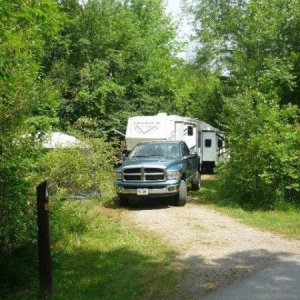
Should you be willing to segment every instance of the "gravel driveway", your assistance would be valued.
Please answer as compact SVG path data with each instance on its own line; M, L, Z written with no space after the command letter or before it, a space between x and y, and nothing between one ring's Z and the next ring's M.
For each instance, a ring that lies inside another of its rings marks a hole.
M136 226L155 232L178 251L178 259L184 275L177 289L178 299L196 299L203 298L203 295L220 287L225 286L239 279L244 278L262 269L300 253L300 241L293 241L287 240L277 235L249 227L204 205L196 205L188 203L185 207L161 207L137 208L130 211L129 216Z

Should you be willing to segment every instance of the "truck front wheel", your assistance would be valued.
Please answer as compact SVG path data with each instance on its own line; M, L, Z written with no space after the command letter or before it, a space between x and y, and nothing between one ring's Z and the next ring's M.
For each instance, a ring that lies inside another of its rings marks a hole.
M178 195L176 197L175 195L174 204L176 206L184 206L186 204L187 200L187 186L185 181L183 180L181 180L179 191Z
M196 173L194 179L193 179L191 187L193 191L197 191L199 190L200 182L200 176L199 171L196 171Z

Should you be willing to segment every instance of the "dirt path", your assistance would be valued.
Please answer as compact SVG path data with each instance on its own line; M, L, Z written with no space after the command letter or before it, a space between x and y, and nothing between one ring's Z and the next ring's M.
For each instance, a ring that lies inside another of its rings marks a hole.
M200 299L208 292L226 285L273 264L286 259L290 259L296 254L300 254L300 241L290 241L273 234L255 229L242 224L235 220L211 209L204 205L203 206L188 204L184 207L156 207L135 209L129 212L129 216L136 226L156 232L176 249L178 250L181 267L186 270L184 278L178 287L178 299Z

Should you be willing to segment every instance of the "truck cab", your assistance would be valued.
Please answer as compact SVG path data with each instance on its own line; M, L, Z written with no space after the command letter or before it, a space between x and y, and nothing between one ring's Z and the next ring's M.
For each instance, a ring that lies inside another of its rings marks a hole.
M120 205L126 205L129 198L148 198L146 199L165 197L169 197L172 204L179 206L185 205L187 200L187 186L190 185L193 190L198 190L200 182L199 165L199 158L196 153L192 153L184 141L150 141L140 143L135 146L121 166L116 171L116 178L115 182Z

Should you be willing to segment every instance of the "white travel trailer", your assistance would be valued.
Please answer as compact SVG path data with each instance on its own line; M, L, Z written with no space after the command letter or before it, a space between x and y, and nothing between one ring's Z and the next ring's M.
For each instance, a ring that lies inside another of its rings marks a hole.
M213 170L214 166L218 163L220 154L224 152L224 135L217 129L202 121L196 119L174 115L168 115L165 113L158 113L157 115L151 116L138 116L129 118L126 131L126 140L127 150L131 151L138 143L146 141L165 140L184 141L192 152L199 154L199 162L203 172L209 172Z
M199 121L200 125L200 131L198 132L199 136L199 141L198 146L201 150L202 172L205 173L212 172L214 168L218 163L224 154L226 153L225 148L225 137L223 133L218 129L202 121Z

